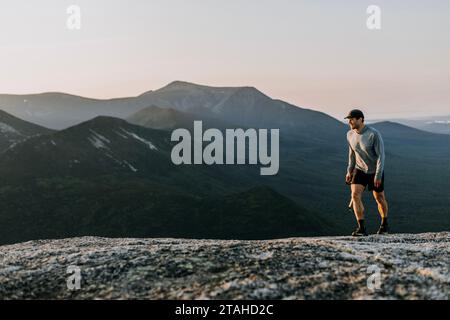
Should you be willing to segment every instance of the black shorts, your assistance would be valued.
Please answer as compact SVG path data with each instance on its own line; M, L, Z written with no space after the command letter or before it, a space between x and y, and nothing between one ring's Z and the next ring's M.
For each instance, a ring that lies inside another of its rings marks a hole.
M384 172L383 172L381 181L382 181L380 186L379 188L375 188L374 183L375 174L367 174L362 171L356 168L356 172L352 179L351 184L359 184L364 186L364 187L368 186L368 191L372 191L380 192L384 191Z

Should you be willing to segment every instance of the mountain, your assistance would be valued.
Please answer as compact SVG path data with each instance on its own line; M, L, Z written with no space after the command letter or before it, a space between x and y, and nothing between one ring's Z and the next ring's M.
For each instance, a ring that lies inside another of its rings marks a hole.
M432 160L437 160L441 159L443 161L450 156L450 135L433 133L406 126L398 123L385 121L370 125L372 126L380 131L387 142L387 148L393 152L398 151L409 156L423 160L427 157Z
M50 92L48 93L22 95L0 94L0 108L15 116L34 123L54 129L64 129L69 127L102 115L124 118L137 111L149 105L133 97L127 98L107 99L103 100L87 98L69 94L56 92Z
M272 99L253 87L211 87L180 81L176 81L158 90L146 93L138 98L146 101L148 105L153 104L163 107L173 108L179 111L212 117L240 126L255 128L281 128L285 133L312 139L331 140L336 139L336 135L344 133L346 126L337 120L323 113L298 107L279 100Z
M167 158L170 148L167 135L153 130L131 125L124 120L100 116L81 124L49 135L34 137L7 150L2 156L0 166L5 172L5 179L10 176L15 180L25 178L47 177L53 175L72 175L76 176L97 175L113 172L136 172L140 170L146 170L151 164L153 172L157 172L167 170L170 163ZM164 167L159 166L166 163ZM147 137L151 136L151 140Z
M80 123L99 115L116 117L124 119L149 106L157 106L161 108L171 108L175 110L208 118L212 118L239 126L261 128L281 128L287 133L312 139L321 137L322 141L334 140L339 135L345 133L345 125L333 118L323 113L298 107L279 100L272 99L253 87L212 87L179 81L175 81L162 88L148 92L136 97L102 100L91 99L60 93L48 93L32 95L0 95L0 107L14 115L29 121L52 128L60 129Z
M447 300L450 296L448 258L450 245L450 232L420 234L401 234L386 236L372 236L364 238L338 237L304 238L297 237L260 241L180 239L166 238L120 238L116 239L91 237L33 241L0 247L2 266L0 280L0 299L142 299L197 300L212 299L235 300L272 299L381 300L392 299L407 300L425 299ZM79 290L68 290L67 283L75 286L73 266L78 267L82 277Z
M6 150L0 159L0 174L2 178L0 189L0 200L2 204L0 215L0 243L9 243L35 239L68 237L90 235L121 237L129 236L146 237L162 236L227 238L236 237L255 239L297 234L308 235L327 234L332 231L334 225L325 221L313 210L304 208L263 183L255 166L175 166L170 159L171 148L170 132L133 125L121 119L101 116L64 130L46 135L33 137Z
M172 147L177 143L171 141L171 133L165 130L157 130L131 124L124 120L112 117L98 116L93 119L57 132L48 135L34 137L14 146L3 153L0 162L0 173L5 181L13 182L44 177L62 176L85 177L93 177L105 174L124 174L135 176L158 178L165 183L175 184L184 181L183 186L195 180L193 176L200 178L204 177L215 184L215 189L222 191L228 189L236 177L240 176L240 184L236 189L251 186L250 182L259 177L259 170L254 166L235 166L231 167L219 166L195 166L191 165L179 166L173 164L171 158ZM197 189L202 185L193 183L192 188ZM204 189L209 190L210 186Z
M0 109L0 152L19 142L29 138L33 136L49 134L54 131L20 119L11 115L4 111Z
M128 212L146 196L146 190L161 190L160 198L145 200L154 202L162 212L175 212L185 207L199 213L215 209L208 205L208 199L217 199L232 194L237 200L240 194L256 187L266 186L281 196L291 200L306 213L315 213L323 225L329 222L332 234L348 234L354 226L354 217L346 210L351 191L344 181L347 161L346 125L326 114L296 107L268 97L252 87L207 87L178 81L130 100L126 98L110 106L104 101L94 102L91 110L108 110L129 116L142 110L135 120L140 126L109 116L100 116L49 135L32 138L15 146L3 154L0 160L0 174L5 182L0 192L11 213L24 205L23 196L28 197L26 203L35 209L23 211L30 215L33 210L56 212L61 215L81 212ZM429 133L391 122L373 124L383 135L386 148L386 193L390 208L393 232L413 232L450 230L447 190L450 186L450 169L448 163L450 146L448 136ZM170 128L190 123L193 118L224 123L233 128L250 126L255 127L280 128L280 170L276 176L259 177L259 166L244 165L226 166L176 166L171 164L170 153L173 144L170 140ZM368 228L376 228L379 222L376 204L368 192L364 198ZM69 203L80 201L77 209L64 207L62 199L70 199ZM166 130L146 128L141 125L162 128ZM49 207L49 203L55 203L57 210ZM148 142L154 145L158 150L150 148ZM244 214L246 209L241 207L239 213ZM203 198L202 202L196 202L197 197ZM224 198L213 203L223 203ZM161 202L157 199L166 199L167 203Z
M61 129L76 123L82 122L86 118L92 118L97 114L91 107L100 101L62 93L52 92L47 93L22 95L0 94L0 108L13 115L22 119L47 127L54 129Z

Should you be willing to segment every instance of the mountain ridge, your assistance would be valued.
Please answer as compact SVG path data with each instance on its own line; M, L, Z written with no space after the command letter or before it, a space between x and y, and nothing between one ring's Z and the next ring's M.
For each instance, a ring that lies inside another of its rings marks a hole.
M49 134L55 131L38 125L28 121L23 120L8 113L6 111L0 110L0 153L6 150L12 146L31 137L36 136Z
M178 110L198 114L205 112L212 112L212 114L221 114L222 120L248 126L253 123L248 115L243 123L239 123L240 118L235 118L232 111L222 113L228 109L248 110L247 102L252 104L256 98L264 102L265 108L282 114L280 110L276 110L281 106L279 102L269 97L254 87L249 86L231 87L217 87L201 85L183 81L174 81L159 89L148 91L138 96L109 99L94 99L63 93L49 93L25 95L0 95L0 106L8 112L25 120L56 129L61 129L88 120L97 115L107 115L122 118L127 118L133 113L151 105L156 105L160 107L174 108ZM272 115L260 112L258 117L267 116L266 123ZM295 106L295 110L301 113L302 108ZM335 119L325 114L321 116Z

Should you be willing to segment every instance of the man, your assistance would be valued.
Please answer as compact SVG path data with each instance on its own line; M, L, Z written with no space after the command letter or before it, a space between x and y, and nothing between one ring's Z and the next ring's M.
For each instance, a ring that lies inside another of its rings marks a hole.
M352 236L367 236L365 225L364 208L362 201L362 195L367 185L368 190L372 192L378 206L378 210L381 217L381 224L377 234L388 234L388 205L385 197L384 188L384 163L385 159L384 148L384 144L380 133L375 129L364 124L364 115L362 111L356 109L350 111L347 117L349 125L351 129L347 134L347 139L349 146L349 160L346 177L346 182L351 185L351 194L353 206L358 225Z

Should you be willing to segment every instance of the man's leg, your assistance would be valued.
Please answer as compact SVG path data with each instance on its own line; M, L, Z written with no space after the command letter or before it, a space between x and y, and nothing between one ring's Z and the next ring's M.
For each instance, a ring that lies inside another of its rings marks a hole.
M362 195L365 188L365 186L358 184L351 184L351 195L353 203L353 207L355 215L357 220L363 220L364 218L364 207L362 201Z
M389 230L388 229L388 204L385 196L384 191L380 192L373 191L373 195L376 201L378 206L378 210L381 217L381 224L379 229L377 233L380 234L387 234Z
M378 206L378 210L380 215L382 219L387 219L388 215L388 204L385 195L384 191L380 192L373 191L373 195L376 201Z
M358 184L353 184L351 185L352 195L353 207L358 224L358 228L352 233L352 236L366 236L367 234L365 227L364 212L364 207L362 201L362 195L365 188L365 186Z

